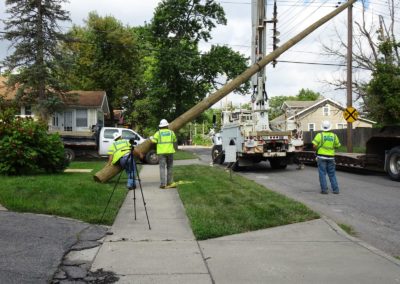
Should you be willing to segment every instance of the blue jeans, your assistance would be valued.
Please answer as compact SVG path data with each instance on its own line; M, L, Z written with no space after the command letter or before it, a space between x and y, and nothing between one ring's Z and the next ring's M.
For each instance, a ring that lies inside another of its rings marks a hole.
M318 158L318 163L317 161L318 167L319 177L321 189L322 192L326 192L328 191L328 187L326 179L326 174L328 174L332 189L333 192L339 192L339 188L336 177L335 168L335 160L333 159L328 159Z
M124 168L126 172L128 177L127 186L129 188L135 187L135 161L132 155L131 156L129 159L129 155L124 155L119 161L120 164L122 168Z
M173 154L158 154L159 158L160 176L160 180L161 186L170 185L173 181L173 176L172 172L173 164Z

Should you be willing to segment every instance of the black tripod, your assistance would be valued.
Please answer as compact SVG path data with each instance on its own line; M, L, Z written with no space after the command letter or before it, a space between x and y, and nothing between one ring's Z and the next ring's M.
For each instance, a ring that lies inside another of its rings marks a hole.
M134 180L135 176L131 177L132 171L131 171L133 168L135 173L136 171L137 178L139 185L141 193L145 211L148 224L149 228L150 231L152 229L151 228L147 211L146 204L144 197L141 181L134 158L133 151L134 153L134 146L135 142L131 140L130 141L130 152L127 159L127 163L124 166L125 170L128 166L130 170L131 169L128 174L128 178L133 178ZM115 184L106 206L103 212L100 222L102 222L105 213L108 207L115 190L118 184L123 171L121 171ZM136 221L136 187L133 187L134 212L134 216Z

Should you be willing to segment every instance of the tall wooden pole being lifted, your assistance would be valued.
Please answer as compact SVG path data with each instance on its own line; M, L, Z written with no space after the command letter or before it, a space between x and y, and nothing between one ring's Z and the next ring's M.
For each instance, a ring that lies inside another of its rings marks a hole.
M181 129L185 124L193 120L206 110L237 88L246 82L255 74L283 53L303 39L311 33L357 1L355 0L351 0L340 6L330 13L311 25L276 49L276 50L267 55L247 69L241 74L226 84L220 89L204 99L200 102L170 123L169 128L174 131ZM106 182L120 172L121 168L118 166L107 166L93 176L96 182ZM138 146L137 150L143 153L147 153L150 149L152 145L151 141L148 140Z

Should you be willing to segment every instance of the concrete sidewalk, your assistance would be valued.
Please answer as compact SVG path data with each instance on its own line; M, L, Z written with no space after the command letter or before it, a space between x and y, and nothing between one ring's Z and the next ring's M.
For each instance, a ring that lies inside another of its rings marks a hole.
M115 272L119 278L119 283L400 283L400 262L378 250L356 239L349 236L330 220L322 219L209 240L196 242L182 204L176 189L159 189L159 177L158 166L145 165L140 174L146 206L150 221L151 230L149 230L140 190L136 190L136 198L137 220L134 219L133 191L130 191L111 229L113 234L106 237L92 264L92 271L99 269ZM175 164L191 163L191 161L176 161Z

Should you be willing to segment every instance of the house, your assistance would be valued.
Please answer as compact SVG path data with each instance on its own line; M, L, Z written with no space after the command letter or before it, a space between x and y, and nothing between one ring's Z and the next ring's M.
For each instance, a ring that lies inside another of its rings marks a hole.
M109 113L109 107L106 93L103 91L71 91L67 93L72 95L70 99L64 99L65 108L61 111L53 114L48 123L49 127L49 131L87 132L91 132L94 126L104 126L104 116ZM14 100L16 96L16 90L8 88L5 85L6 78L0 76L0 96L4 97L7 100ZM34 118L35 114L34 110L30 105L19 104L19 113L16 114L24 117L29 116Z
M333 129L342 129L347 128L347 122L344 118L343 113L346 108L334 100L327 98L322 98L315 101L285 101L281 108L284 112L284 114L270 121L271 127L280 130L292 130L296 129L302 131L318 131L322 129L321 127L322 121L326 120L330 121ZM360 117L352 124L353 128L362 127L371 128L375 122Z

